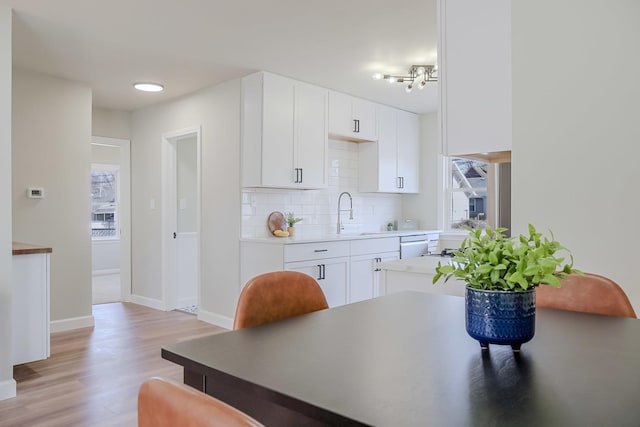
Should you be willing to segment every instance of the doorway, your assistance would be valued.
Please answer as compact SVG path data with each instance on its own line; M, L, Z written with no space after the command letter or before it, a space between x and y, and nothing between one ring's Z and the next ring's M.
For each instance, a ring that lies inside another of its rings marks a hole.
M166 310L178 310L197 315L200 290L200 175L200 127L193 127L163 134L162 165L162 229L164 234L162 240L162 258L163 264L162 279L163 301Z
M131 263L130 240L130 140L100 137L92 137L91 196L92 200L91 213L92 258L92 298L93 304L127 301L131 300Z

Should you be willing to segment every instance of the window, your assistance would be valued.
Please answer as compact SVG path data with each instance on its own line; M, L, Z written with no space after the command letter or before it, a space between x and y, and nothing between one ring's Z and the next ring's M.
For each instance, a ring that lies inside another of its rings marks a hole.
M492 177L494 169L493 165L482 161L451 157L445 159L447 172L445 184L445 229L450 230L462 230L465 226L473 228L484 228L491 217L489 210L490 205L488 198L490 183L494 181Z
M119 238L118 226L117 205L118 196L117 191L117 178L118 170L117 166L93 165L91 176L91 226L93 239L115 239Z

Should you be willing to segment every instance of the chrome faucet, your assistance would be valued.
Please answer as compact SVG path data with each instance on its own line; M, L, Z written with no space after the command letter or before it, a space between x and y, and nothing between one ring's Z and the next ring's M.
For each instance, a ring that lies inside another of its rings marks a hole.
M337 234L341 234L340 233L342 229L343 231L344 227L341 221L341 212L344 211L349 211L350 213L349 219L353 221L353 200L351 194L348 192L343 192L339 195L338 202L338 212L337 227ZM347 195L349 197L350 203L350 209L341 210L341 200L343 195Z

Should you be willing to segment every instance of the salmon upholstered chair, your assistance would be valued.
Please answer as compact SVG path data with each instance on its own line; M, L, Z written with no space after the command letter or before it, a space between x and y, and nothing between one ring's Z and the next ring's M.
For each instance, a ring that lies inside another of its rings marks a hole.
M234 330L255 326L328 308L328 304L322 290L314 278L306 274L293 271L278 271L258 275L247 282L240 295L238 302L234 320Z
M190 427L258 427L263 425L244 413L221 401L188 386L167 381L160 378L151 378L143 383L138 394L138 427L173 427L177 426Z
M561 288L550 286L539 286L536 291L536 306L582 312L592 313L612 316L637 318L634 310L627 296L620 286L608 278L592 273L572 274L565 279L561 281Z

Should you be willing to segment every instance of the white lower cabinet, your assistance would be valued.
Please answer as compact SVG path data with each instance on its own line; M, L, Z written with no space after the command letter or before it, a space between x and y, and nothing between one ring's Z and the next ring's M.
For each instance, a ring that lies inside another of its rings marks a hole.
M286 263L283 269L301 272L314 277L322 289L330 307L344 305L347 301L347 290L349 277L348 273L349 269L349 258L344 257L342 258L330 258Z
M393 237L305 243L285 244L241 241L241 276L242 286L250 279L256 275L272 271L290 270L305 273L312 277L318 282L324 293L330 307L346 304L372 298L380 295L380 271L377 264L380 262L397 260L399 256L399 237Z
M378 266L380 262L399 260L399 243L398 238L381 238L379 239L355 240L351 242L350 271L350 282L348 300L351 303L376 297L380 295L380 270Z
M14 365L45 359L50 356L50 336L49 281L50 257L48 253L38 253L34 254L13 255L13 313L12 338L13 342L12 355L12 361Z
M389 253L353 256L350 259L350 286L349 303L356 302L380 296L380 279L381 271L378 266L379 262L394 261L399 259L399 251Z

